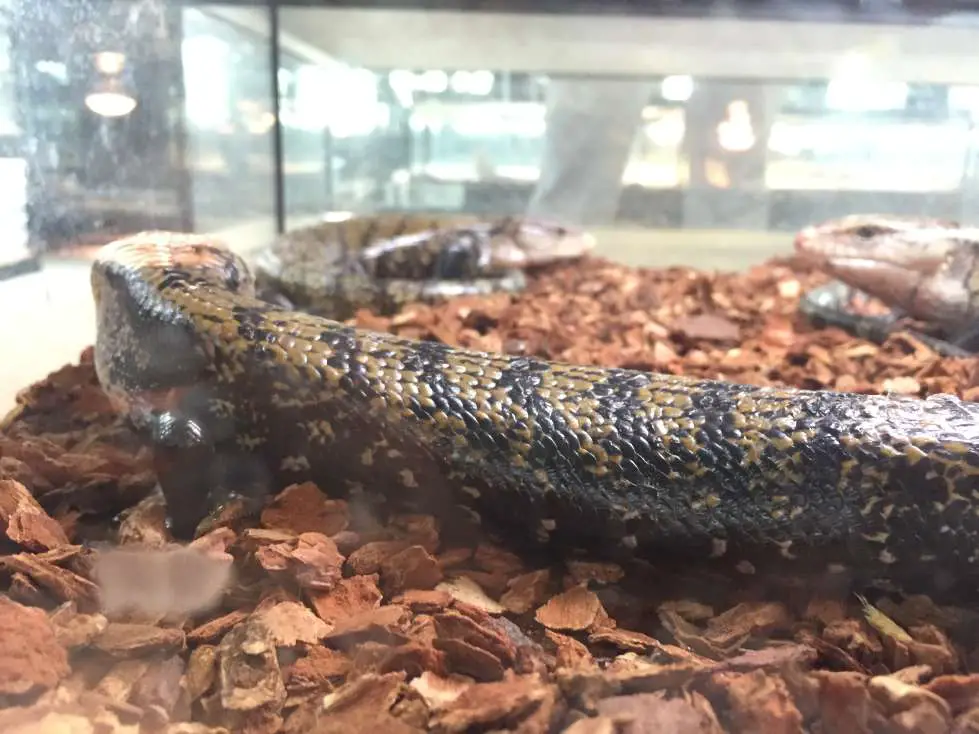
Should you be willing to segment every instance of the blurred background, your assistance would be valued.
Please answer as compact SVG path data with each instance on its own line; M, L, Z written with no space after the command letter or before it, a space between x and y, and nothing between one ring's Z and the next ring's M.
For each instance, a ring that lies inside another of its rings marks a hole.
M791 250L792 233L807 224L853 212L896 212L978 222L979 2L875 0L772 1L522 2L419 3L253 2L197 3L159 0L0 0L0 342L16 347L0 368L0 403L11 401L15 389L73 357L93 337L86 260L93 248L123 234L151 227L215 232L247 255L282 231L317 220L327 212L428 211L539 215L587 225L598 236L600 254L633 264L739 268Z

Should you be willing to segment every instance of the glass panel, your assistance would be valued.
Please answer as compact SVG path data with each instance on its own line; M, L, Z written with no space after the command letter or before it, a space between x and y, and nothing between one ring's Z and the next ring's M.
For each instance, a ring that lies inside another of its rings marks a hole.
M100 243L125 232L147 228L219 230L249 222L263 222L266 233L274 232L274 168L271 131L274 121L268 35L268 11L248 14L249 21L265 21L257 30L238 25L222 14L229 6L214 4L193 6L155 2L88 2L84 0L61 0L47 4L15 3L13 15L15 27L13 54L19 124L28 143L27 167L32 189L30 230L46 251L87 243Z
M178 102L180 67L174 39L179 35L178 15L168 8L130 3L111 3L96 8L86 2L67 2L50 5L19 4L16 22L19 42L15 48L21 124L29 142L28 170L33 190L30 223L32 233L50 250L81 242L99 243L123 231L151 226L184 227L189 219L181 192L182 175Z
M0 400L10 404L16 389L75 358L95 335L87 261L96 246L134 231L153 229L215 231L236 248L266 243L275 233L273 130L274 112L268 8L248 8L242 17L233 5L184 3L155 0L2 0L0 7L0 257L0 284L4 283L4 263L27 256L26 242L44 256L44 272L11 283L0 306L7 310L0 344L31 343L38 349L30 361L4 360ZM8 315L26 309L35 317L29 330Z
M192 228L201 231L230 231L234 241L263 242L275 232L275 166L273 148L275 114L272 96L271 61L268 37L269 15L267 10L239 9L217 4L181 8L183 32L180 48L184 95L183 108L186 131L186 167L190 188L189 207L192 214Z
M302 116L306 138L286 115L303 94L295 69L284 60L283 118L286 159L302 156L303 172L286 170L287 226L327 211L428 210L487 213L528 213L622 231L720 230L776 237L815 221L855 211L894 211L960 218L971 212L975 97L971 72L950 61L966 54L973 39L964 27L884 26L758 21L756 46L735 50L728 41L749 27L736 21L660 20L619 16L568 17L303 7L282 9L280 44L305 48L312 98L320 111ZM314 170L324 198L299 181Z

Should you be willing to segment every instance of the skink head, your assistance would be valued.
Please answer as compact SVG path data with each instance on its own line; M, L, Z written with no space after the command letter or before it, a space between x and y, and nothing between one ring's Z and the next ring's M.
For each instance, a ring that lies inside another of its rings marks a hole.
M194 305L202 291L248 293L252 286L251 275L241 258L204 235L163 232L142 232L109 244L100 250L91 270L91 282L96 309L97 335L95 346L95 366L100 381L109 395L132 404L148 404L146 396L178 386L195 384L207 363L206 354L195 331L188 323L192 312L207 307Z
M506 219L490 231L491 246L490 251L492 265L497 268L524 268L584 256L596 246L595 238L585 231L555 223L528 219Z
M799 232L795 240L795 251L805 259L841 278L834 270L838 267L849 267L855 260L894 265L923 273L934 272L943 264L950 253L957 248L962 232L957 223L938 219L884 215L853 215L806 228Z
M110 243L100 250L93 265L92 278L97 298L99 289L97 282L115 274L120 275L139 273L151 283L163 277L174 281L181 279L192 284L206 283L236 292L246 291L252 287L252 276L245 261L212 236L201 234L180 233L164 231L143 231Z
M853 215L803 229L795 238L795 249L800 258L851 287L878 298L893 307L898 307L919 318L934 319L952 318L961 300L961 269L970 267L969 262L979 250L979 230L962 228L955 222L931 218L884 215Z

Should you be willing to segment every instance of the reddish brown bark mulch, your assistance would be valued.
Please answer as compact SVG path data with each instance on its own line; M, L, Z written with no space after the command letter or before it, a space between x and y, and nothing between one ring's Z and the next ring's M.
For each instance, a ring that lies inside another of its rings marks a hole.
M184 549L168 544L149 457L100 392L88 352L78 365L68 366L24 391L0 431L0 730L7 732L78 730L197 732L644 732L979 732L979 609L939 608L922 596L870 605L807 587L782 597L741 584L721 593L711 582L631 588L628 571L613 564L574 562L544 569L486 541L467 548L444 546L434 517L401 515L380 526L312 484L293 486L273 500L253 528L217 528ZM359 313L360 325L477 348L766 384L921 395L944 391L975 399L976 360L944 360L902 334L879 347L832 330L812 331L796 317L798 295L824 279L776 261L735 276L681 270L635 270L592 259L539 274L526 294L410 307L390 320ZM114 550L80 543L106 534L112 514L126 512L112 540L124 544Z

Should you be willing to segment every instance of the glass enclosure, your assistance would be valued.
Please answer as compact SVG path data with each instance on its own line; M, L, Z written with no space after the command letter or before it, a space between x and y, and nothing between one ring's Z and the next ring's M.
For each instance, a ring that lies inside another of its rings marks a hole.
M979 0L520 0L350 3L337 0L0 0L0 733L61 732L562 732L979 732L979 230L865 220L844 230L808 227L845 214L923 215L979 226ZM347 214L478 214L461 232L419 216L342 221ZM100 251L102 245L148 229L203 233L189 248L159 233ZM255 265L254 272L211 244L213 235ZM281 233L323 220L310 235L276 239ZM494 218L523 214L565 227Z
M158 227L222 232L245 248L328 211L425 211L546 214L610 231L608 254L616 256L616 242L643 260L663 232L784 245L787 232L850 211L897 211L977 220L975 156L979 68L969 62L975 41L967 18L939 24L898 17L837 15L805 24L792 17L710 18L631 16L624 13L440 12L405 9L176 3L155 0L7 2L0 39L0 133L5 201L4 227L13 227L0 260L11 261L26 253L103 242L123 232ZM577 187L592 205L584 209L567 191Z

